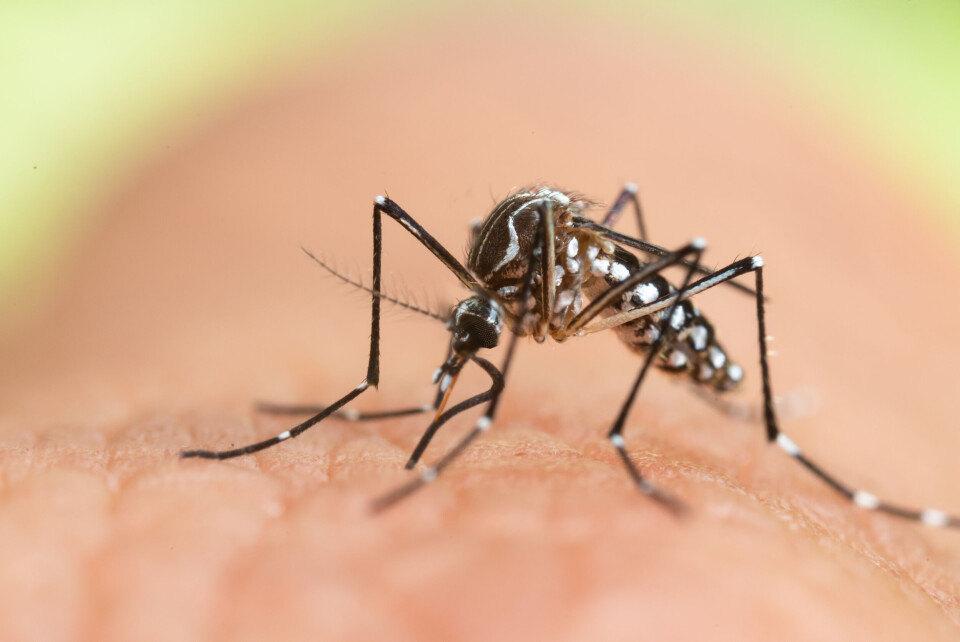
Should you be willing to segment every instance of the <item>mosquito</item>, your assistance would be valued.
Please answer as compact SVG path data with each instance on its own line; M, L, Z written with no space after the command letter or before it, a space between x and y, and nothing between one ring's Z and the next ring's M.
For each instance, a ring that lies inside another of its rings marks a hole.
M727 355L712 324L691 300L696 294L726 283L753 296L756 307L762 395L762 416L767 438L832 489L863 509L875 510L937 527L960 527L960 519L937 509L914 510L888 502L871 493L850 487L806 456L795 442L780 430L770 381L763 283L764 260L758 255L746 257L714 271L700 263L707 244L701 237L672 250L648 242L636 184L628 183L599 223L584 215L597 204L575 193L540 185L516 191L498 203L483 221L473 227L466 267L394 201L378 195L373 206L373 278L370 287L349 278L306 250L307 254L335 276L371 294L371 335L366 375L360 384L329 406L261 405L260 411L313 416L272 438L231 450L184 450L180 458L228 459L257 452L297 436L332 415L355 421L391 418L421 413L434 415L405 466L414 469L440 426L470 408L485 404L485 410L468 433L432 465L425 467L416 477L375 500L374 511L385 510L435 480L493 425L519 337L561 341L612 328L624 344L644 359L607 435L637 490L673 512L683 511L683 504L645 478L626 450L624 427L651 366L688 379L703 390L722 394L740 386L745 372ZM371 387L378 387L381 303L383 299L444 321L450 334L447 356L432 378L437 390L433 404L376 413L361 413L344 407ZM444 316L418 307L381 291L382 215L395 220L435 256L470 293ZM477 366L490 378L490 388L447 408L457 378L468 363ZM632 205L640 229L639 239L612 229L628 204ZM505 325L510 332L500 368L479 354L498 345ZM683 270L683 279L675 287L662 273L673 265ZM753 288L732 280L749 274L754 276Z

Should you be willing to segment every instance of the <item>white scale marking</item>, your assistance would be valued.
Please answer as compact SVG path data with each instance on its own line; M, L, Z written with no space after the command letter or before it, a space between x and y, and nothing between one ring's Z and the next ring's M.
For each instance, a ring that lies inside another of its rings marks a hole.
M691 328L689 335L694 349L698 352L705 350L707 346L707 342L708 332L705 326L698 325Z
M591 245L587 249L587 257L591 261L590 270L597 276L609 275L620 282L630 277L629 269L622 264L605 259L596 260L600 248ZM502 260L494 269L498 270L517 257L519 250L519 241L513 217L532 202L526 204L508 218L509 243ZM564 265L556 265L558 287L563 276L564 266L570 274L580 271L580 263L575 258L579 252L579 244L577 238L572 238L566 248L567 259ZM926 525L942 527L950 523L950 515L938 509L925 509L919 515L920 521ZM852 494L852 502L865 509L878 509L882 501L876 495L859 489ZM643 304L650 304L658 298L659 292L653 284L641 284L626 296L637 296ZM778 433L776 440L778 446L791 456L798 457L802 454L799 446L783 433ZM694 348L699 351L706 347L707 329L701 325L691 329L690 335ZM535 195L567 206L571 199L561 192L543 188ZM713 345L709 353L710 364L719 369L726 363L726 356ZM735 382L742 378L742 369L733 363L727 367L727 376ZM682 309L676 307L670 324L676 328L682 327L685 315ZM431 482L437 478L438 470L434 467L428 467L420 474L423 482ZM678 366L686 363L686 355L680 351L673 351L669 359L671 365ZM476 430L487 431L493 422L489 417L483 416L476 421ZM691 246L698 250L706 249L707 240L698 236L691 241ZM573 291L565 291L558 298L558 304L565 307L573 296ZM361 414L352 408L340 411L341 416L348 419L357 419ZM623 437L617 433L609 437L617 448L623 449L625 445ZM753 256L750 263L755 270L765 265L762 256ZM440 390L448 388L453 378L448 374L443 377ZM637 194L637 183L627 183L624 189L629 193ZM643 492L653 492L654 487L645 480L641 485ZM292 435L289 430L276 436L279 441L290 439ZM378 195L374 201L380 206L386 206L387 198ZM708 365L701 364L701 376L713 371ZM357 386L356 390L363 391L370 385L366 380ZM427 404L420 407L424 411L433 410L433 405ZM434 383L439 377L442 369L438 369L433 376ZM492 316L496 317L498 311L493 311Z
M877 496L865 491L859 490L853 493L852 500L859 506L866 509L875 509L879 507L881 502Z
M920 521L925 524L931 526L943 527L949 525L950 521L950 518L948 514L942 511L934 509L926 509L921 512L920 517Z
M800 448L785 434L781 432L777 435L776 442L782 449L790 455L796 457L801 454Z
M502 315L500 305L495 301L489 300L490 308L489 314L487 318L488 323L493 324L499 324L502 320Z
M637 295L643 304L649 304L656 300L659 296L659 289L654 285L650 283L642 283L635 288L634 291Z
M590 268L591 272L596 276L604 276L608 274L610 270L610 261L607 259L596 259L592 261Z
M668 363L671 367L677 368L681 368L686 366L688 361L687 357L681 350L675 350L669 354Z
M671 318L670 324L673 329L678 330L682 327L685 319L685 314L684 309L678 306L675 309Z
M569 205L570 199L566 194L549 188L541 188L536 195L542 197L551 199L563 205Z
M625 265L615 262L609 267L609 274L618 281L625 281L630 275L629 269Z
M718 370L723 367L726 362L726 356L717 346L711 346L709 353L709 358L712 366Z
M442 379L440 385L440 389L443 393L447 390L452 382L453 378L450 374L445 374Z
M522 209L522 207L512 215L508 217L507 223L510 236L510 240L503 259L494 267L494 272L502 268L509 262L516 258L519 252L519 239L514 224L514 216Z

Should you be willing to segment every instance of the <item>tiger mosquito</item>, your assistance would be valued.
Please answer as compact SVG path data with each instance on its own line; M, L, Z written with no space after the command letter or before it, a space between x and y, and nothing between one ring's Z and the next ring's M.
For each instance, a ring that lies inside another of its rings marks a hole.
M351 280L305 249L308 255L332 274L371 293L371 335L366 376L360 384L329 406L260 405L261 411L283 414L311 414L311 418L269 439L231 450L184 450L180 458L228 459L257 452L298 436L330 415L353 421L382 419L431 412L435 415L405 465L414 469L438 429L461 412L486 403L473 428L438 460L407 483L374 500L374 511L388 508L433 481L493 424L519 336L559 341L607 329L615 329L621 341L644 358L639 371L607 435L637 489L673 512L683 511L683 505L644 477L625 449L624 426L651 365L689 379L705 390L721 393L737 388L743 379L743 369L727 356L712 325L690 298L717 285L728 284L750 294L755 299L762 388L762 414L768 442L772 442L836 492L861 507L939 527L960 527L960 519L937 509L916 510L892 504L867 491L853 489L810 459L779 427L770 380L763 282L763 259L758 255L738 260L716 271L701 264L707 241L698 237L674 251L648 242L636 185L627 183L599 224L583 215L595 204L577 194L543 186L523 189L506 197L473 229L466 267L394 201L378 195L373 206L373 278L370 286ZM383 299L444 321L451 336L447 356L432 378L438 390L432 404L384 412L362 413L344 407L379 382L380 316ZM472 293L443 316L399 300L381 291L382 215L394 219L430 251ZM490 377L491 387L448 408L447 402L463 366L472 362ZM612 230L627 204L632 204L640 230L639 239ZM504 325L510 330L506 351L500 368L477 353L498 346ZM684 279L676 288L661 273L670 266L684 267ZM753 288L732 280L750 273L754 275Z

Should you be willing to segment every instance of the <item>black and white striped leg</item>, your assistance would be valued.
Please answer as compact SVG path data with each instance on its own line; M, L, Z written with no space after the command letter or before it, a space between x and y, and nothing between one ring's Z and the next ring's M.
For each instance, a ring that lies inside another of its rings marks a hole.
M461 455L469 446L492 426L501 395L505 385L505 380L512 362L518 334L511 333L501 371L487 361L475 356L471 358L488 373L493 381L493 386L487 392L477 396L491 395L486 411L476 422L473 428L440 459L433 466L425 467L417 477L380 497L373 502L372 511L378 512L388 509L434 480ZM475 397L455 406L441 415L437 423L441 424L468 407L477 404L468 405ZM522 293L528 296L532 279L528 279ZM531 276L536 270L530 270Z
M606 214L602 222L602 226L610 228L614 227L619 219L623 209L628 202L632 202L634 209L638 225L640 239L646 242L647 236L642 211L639 199L637 195L638 189L637 183L629 182L623 188L615 201Z
M370 289L372 305L371 314L371 333L367 373L365 379L354 389L329 406L322 408L311 417L294 427L269 439L238 448L224 451L202 450L185 450L180 452L180 458L226 459L257 452L298 436L316 424L341 410L344 406L370 387L377 387L379 380L379 351L381 304L382 244L382 213L390 216L411 233L465 284L475 286L476 282L465 268L423 228L394 202L379 195L375 200L373 211L373 281Z
M488 373L492 381L491 388L454 406L440 415L428 428L407 464L406 469L414 468L438 428L455 416L470 408L485 402L491 402L484 415L479 418L470 432L451 449L434 465L426 468L415 478L378 498L372 503L372 511L377 512L387 509L431 482L469 447L469 445L492 425L495 403L504 387L505 369L503 373L485 359L474 356L470 358Z
M495 367L486 360L474 355L471 360L478 364L491 377L492 383L489 389L457 404L444 412L432 422L425 431L414 450L405 466L406 469L413 469L420 460L426 449L440 427L455 416L466 410L482 403L490 401L501 392L504 386L503 374Z
M760 261L760 257L750 257L736 261L690 284L682 293L678 291L664 296L650 303L623 312L617 313L586 326L582 323L578 323L579 333L589 334L612 328L659 311L670 306L677 300L685 300L718 285L729 283L732 279L755 270L755 263ZM668 264L680 262L675 259L666 258L645 267L644 272L655 266L663 265L665 260ZM599 298L593 301L579 316L584 316ZM615 287L619 288L624 283L632 282L636 277L632 276ZM686 262L682 264L695 271L695 266ZM613 291L612 287L604 296Z
M776 443L779 447L834 490L862 508L884 512L895 516L918 521L930 526L960 528L960 518L951 515L939 509L925 509L921 510L906 508L886 502L870 492L854 489L841 482L834 476L805 456L797 444L779 429L770 379L767 349L767 339L763 291L763 261L758 259L755 271L755 280L758 328L765 422L768 441Z
M403 417L427 413L438 409L443 397L444 391L441 386L436 392L434 403L400 409L374 412L364 412L353 409L344 409L334 412L332 416L338 419L355 422L370 421ZM264 414L287 415L310 415L317 414L326 410L328 404L281 404L270 402L258 402L255 406L255 410ZM448 348L445 360L450 358L452 350ZM439 377L440 369L434 374Z
M676 251L669 253L657 261L646 265L641 269L592 300L564 329L567 336L576 334L608 307L613 302L618 300L633 287L654 275L661 273L664 269L677 264L683 264L690 268L691 273L696 270L695 265L684 260L686 256L697 251L699 239ZM611 323L619 317L627 313L606 317L605 322ZM656 309L632 317L637 318L656 311ZM681 298L692 296L692 292L688 289ZM647 310L648 305L642 308L635 308L632 312L638 310ZM673 296L681 297L679 293Z
M202 450L184 450L179 453L180 458L227 459L257 452L297 436L337 411L367 389L371 385L365 380L353 390L333 404L304 422L272 438L235 449L222 451Z
M630 410L635 402L641 386L654 358L658 357L661 349L671 331L670 321L689 284L696 269L692 265L687 271L683 282L673 303L662 317L657 338L650 348L631 389L619 412L617 419L608 433L608 437L616 449L632 480L641 492L654 498L674 513L682 512L683 506L676 500L659 489L643 477L626 451L623 430ZM696 239L676 253L677 260L693 254L692 264L697 264L707 243L702 239Z

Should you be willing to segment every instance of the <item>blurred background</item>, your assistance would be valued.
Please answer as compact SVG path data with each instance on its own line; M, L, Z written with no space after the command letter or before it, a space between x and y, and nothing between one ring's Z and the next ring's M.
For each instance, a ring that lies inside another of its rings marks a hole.
M619 26L609 31L609 44L631 57L643 50L643 29L654 29L721 54L789 90L793 109L816 118L896 185L930 206L906 213L955 235L960 207L960 83L955 82L960 72L960 6L950 1L914 3L896 1L772 3L749 0L674 3L658 1L577 3L477 5L464 2L391 3L368 0L345 2L125 2L69 3L9 1L0 10L3 144L0 153L0 330L26 322L59 281L80 238L94 226L104 224L101 205L149 162L235 103L310 62L336 68L339 60L364 58L393 40L413 44L429 23L458 10L499 16L495 22L538 31L560 16ZM617 85L597 100L618 100ZM508 64L501 70L505 80L513 74Z

